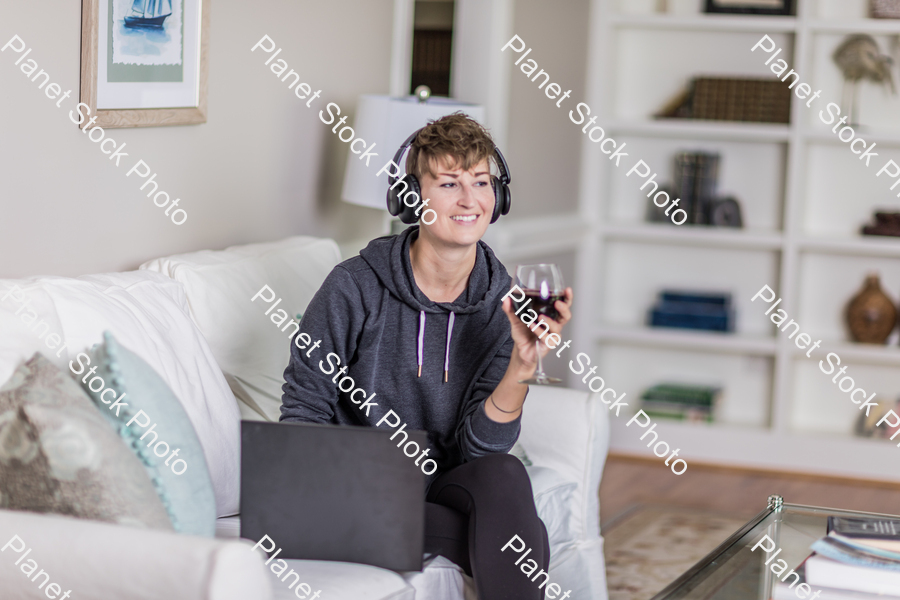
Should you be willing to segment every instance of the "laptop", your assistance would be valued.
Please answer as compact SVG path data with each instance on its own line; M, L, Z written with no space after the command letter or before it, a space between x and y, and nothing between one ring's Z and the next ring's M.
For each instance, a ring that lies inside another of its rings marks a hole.
M343 561L367 564L397 571L422 571L426 476L390 437L393 431L365 427L241 421L241 538L257 541L268 535L281 550L277 558ZM409 430L409 440L417 442L420 448L427 448L427 434Z

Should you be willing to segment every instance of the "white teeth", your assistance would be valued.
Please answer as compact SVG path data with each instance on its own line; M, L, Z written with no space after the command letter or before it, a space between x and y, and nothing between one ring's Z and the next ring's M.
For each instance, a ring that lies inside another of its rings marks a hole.
M450 217L454 220L460 221L463 222L470 222L474 221L477 217L476 215L469 215L465 216L458 216Z

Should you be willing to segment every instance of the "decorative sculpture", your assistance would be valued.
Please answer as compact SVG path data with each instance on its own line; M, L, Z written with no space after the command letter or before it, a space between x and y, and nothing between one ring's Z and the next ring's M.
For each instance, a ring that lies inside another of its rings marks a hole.
M849 36L838 46L833 55L833 59L842 72L845 80L842 96L842 105L850 107L848 112L851 116L851 124L858 125L858 82L863 79L884 85L889 84L892 94L896 94L892 73L893 60L890 56L881 54L880 49L876 41L872 36L865 34L854 34Z

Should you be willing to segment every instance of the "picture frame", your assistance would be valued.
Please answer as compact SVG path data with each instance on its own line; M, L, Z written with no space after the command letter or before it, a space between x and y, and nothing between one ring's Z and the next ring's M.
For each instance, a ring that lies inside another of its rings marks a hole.
M82 36L80 101L88 106L90 118L96 117L94 124L106 128L165 126L205 123L207 119L208 65L211 0L82 0ZM82 126L86 126L90 119L86 117Z
M720 14L743 14L766 15L781 15L785 16L794 14L794 0L705 0L705 13Z

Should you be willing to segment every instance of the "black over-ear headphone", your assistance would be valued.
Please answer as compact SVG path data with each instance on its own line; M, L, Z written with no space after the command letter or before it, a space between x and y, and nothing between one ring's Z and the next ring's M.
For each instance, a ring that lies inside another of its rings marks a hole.
M387 206L391 215L398 216L403 223L410 224L416 223L419 218L415 213L419 203L425 200L421 195L420 183L414 174L405 174L398 179L389 174L389 181L390 187L387 193ZM495 144L494 153L500 173L499 177L491 175L491 183L495 198L495 202L491 219L491 223L496 222L500 216L508 214L511 206L511 192L508 186L511 180L508 166L504 157ZM396 153L393 159L394 164L399 166L403 154L410 147L422 128L416 131L405 140ZM414 194L415 203L411 206L401 200L401 195L409 199L409 194Z

